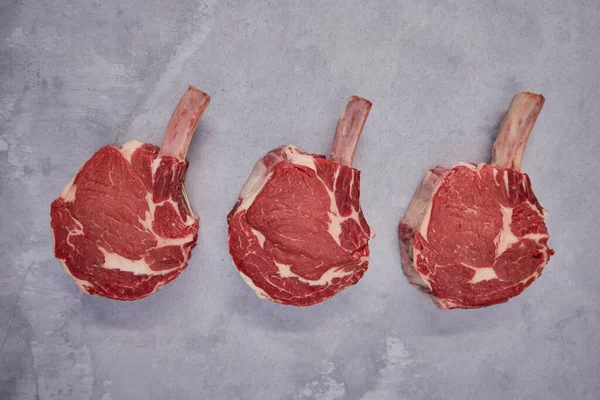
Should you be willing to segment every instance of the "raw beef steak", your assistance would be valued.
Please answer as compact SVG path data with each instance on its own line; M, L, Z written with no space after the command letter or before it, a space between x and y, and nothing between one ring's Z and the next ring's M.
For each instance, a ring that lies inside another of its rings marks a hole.
M368 240L375 236L364 218L359 202L360 188L360 171L351 167L354 152L371 106L369 101L353 95L339 120L330 159L317 155L302 152L292 145L275 149L258 161L243 188L238 201L228 216L230 254L243 279L262 298L268 298L279 303L298 306L310 306L330 298L347 286L355 284L366 272L369 261Z
M544 96L531 93L519 93L514 98L500 127L493 149L492 164L461 163L451 168L437 167L429 171L413 198L404 217L399 226L403 268L410 281L433 299L438 308L476 308L504 302L520 293L541 275L543 269L552 253L547 244L549 236L544 221L546 213L533 194L529 177L520 171L527 140L544 102Z
M82 167L74 178L51 205L51 223L55 255L83 292L120 300L136 300L152 294L161 286L175 279L186 266L197 239L199 226L198 217L190 208L184 185L184 176L187 166L185 158L190 141L198 121L210 100L208 95L190 86L177 106L168 124L161 148L137 141L129 141L121 147L106 146L98 150Z

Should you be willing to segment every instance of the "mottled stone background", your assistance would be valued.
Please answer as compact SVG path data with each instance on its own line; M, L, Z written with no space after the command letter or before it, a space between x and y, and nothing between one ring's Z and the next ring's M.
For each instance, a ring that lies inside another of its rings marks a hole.
M0 0L0 399L229 399L545 399L600 399L599 237L600 155L600 3L596 1L331 1L150 1ZM473 311L439 311L408 284L401 271L396 226L427 167L461 161L488 162L496 128L514 93L525 89L544 93L547 101L530 140L524 165L546 210L552 245L556 252L540 280L519 297L506 304ZM53 257L49 223L49 205L96 147L135 138L159 144L169 115L188 84L195 84L213 96L188 154L192 164L186 179L194 209L201 215L201 234L188 270L177 280L149 298L130 304L83 295ZM326 303L305 309L290 308L259 300L243 282L229 259L225 218L255 160L277 145L292 143L309 152L328 152L337 118L351 94L359 94L374 102L354 163L363 171L362 209L378 235L372 242L372 263L363 280Z

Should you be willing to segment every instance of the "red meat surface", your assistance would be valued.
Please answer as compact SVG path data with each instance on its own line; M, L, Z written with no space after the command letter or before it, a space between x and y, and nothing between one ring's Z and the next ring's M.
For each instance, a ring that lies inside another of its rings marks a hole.
M228 216L230 253L234 263L246 283L253 288L259 297L268 298L279 303L298 306L309 306L330 298L343 289L358 282L367 269L369 261L368 241L375 235L367 223L360 206L360 171L351 167L354 152L371 106L367 100L353 96L339 120L330 158L303 152L290 145L277 148L258 161L242 190L240 198Z
M190 207L184 187L184 177L187 166L186 153L198 121L210 100L208 95L190 86L176 108L169 122L161 148L133 140L120 147L106 146L101 148L85 163L51 206L51 228L54 240L55 255L83 292L120 300L135 300L152 294L161 286L175 279L186 266L197 239L199 226L198 217Z
M410 281L430 297L439 308L476 308L504 302L519 294L539 277L553 252L547 245L549 236L544 220L546 213L534 195L528 175L521 172L521 165L528 138L544 102L543 96L526 92L515 96L500 127L494 147L491 164L460 163L452 168L437 167L429 171L416 193L399 227L403 269Z

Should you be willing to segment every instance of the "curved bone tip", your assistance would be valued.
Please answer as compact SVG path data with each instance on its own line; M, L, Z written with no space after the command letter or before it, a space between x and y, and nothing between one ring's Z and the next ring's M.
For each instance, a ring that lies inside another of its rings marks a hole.
M194 93L204 97L206 97L207 101L210 101L210 95L209 95L201 90L192 85L188 85L188 91L194 92Z
M352 97L351 95L349 102L357 101L364 102L368 109L370 109L372 105L372 102L362 97L357 95L353 95Z
M513 100L521 98L526 98L530 100L534 100L539 102L543 105L545 101L545 97L541 94L525 91L523 92L517 93L513 98Z

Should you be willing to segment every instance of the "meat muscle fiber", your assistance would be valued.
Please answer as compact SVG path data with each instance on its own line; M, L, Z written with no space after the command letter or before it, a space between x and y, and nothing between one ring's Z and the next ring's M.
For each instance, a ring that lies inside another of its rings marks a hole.
M83 292L119 300L136 300L152 294L161 286L175 279L186 266L198 236L199 218L191 209L184 186L184 177L187 166L185 156L198 121L210 100L208 95L190 86L175 109L167 127L161 148L134 140L126 143L122 147L108 146L102 147L85 163L51 206L51 229L54 240L55 255Z
M260 297L284 304L298 306L310 306L330 298L346 287L357 283L367 269L369 261L368 241L375 235L367 223L360 206L360 171L351 167L354 152L371 107L371 102L353 95L339 120L330 158L324 156L306 153L291 145L277 148L258 161L242 190L239 200L229 214L229 249L234 263L245 281Z
M502 122L494 145L491 164L460 163L453 167L437 167L429 171L415 194L399 227L403 269L410 282L431 298L439 308L476 308L504 302L519 294L539 277L553 251L548 246L548 233L544 220L546 213L534 195L528 175L521 172L523 156L530 133L544 103L544 96L525 92L515 96Z

